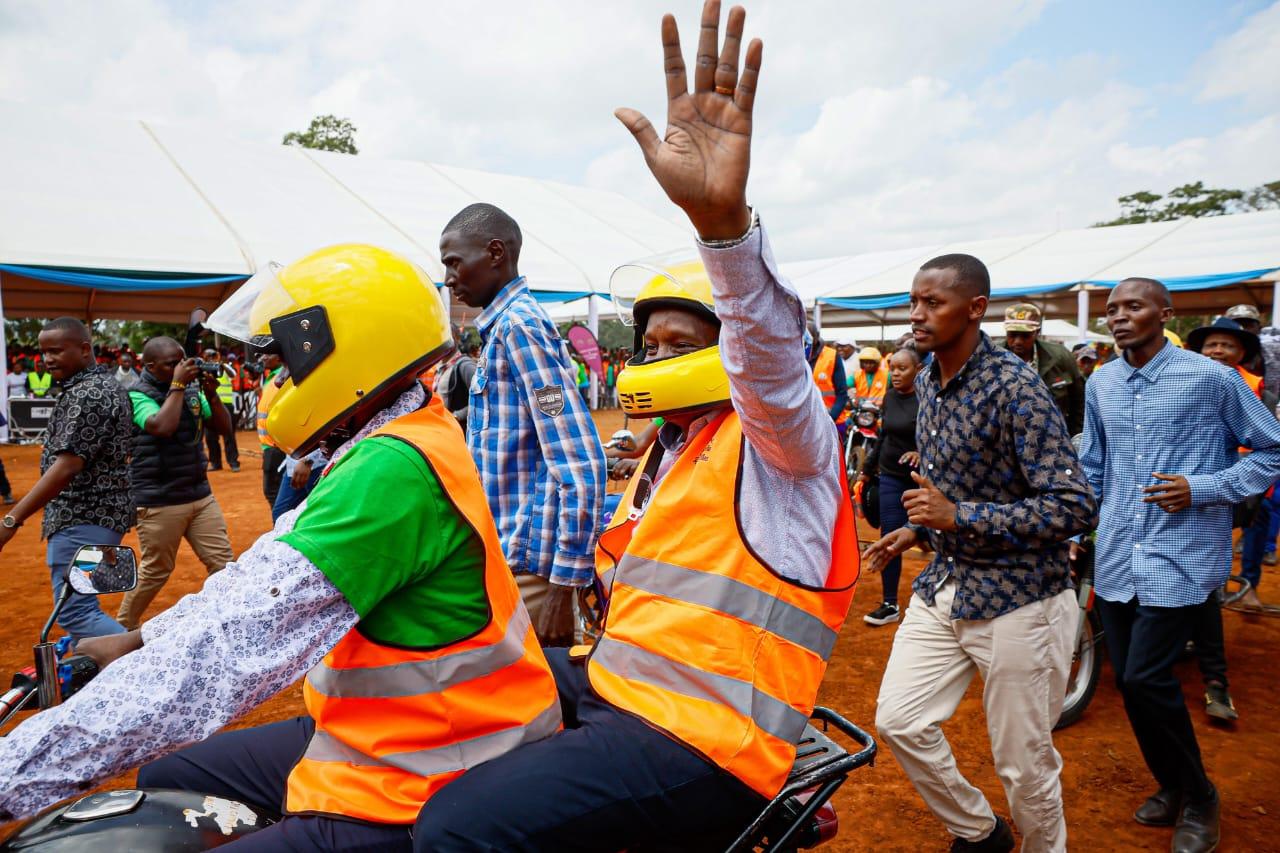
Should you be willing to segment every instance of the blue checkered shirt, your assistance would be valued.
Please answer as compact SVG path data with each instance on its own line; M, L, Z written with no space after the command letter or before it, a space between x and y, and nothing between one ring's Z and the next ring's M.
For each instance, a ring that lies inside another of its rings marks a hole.
M566 344L549 318L532 296L522 276L505 285L475 321L485 345L471 385L467 443L475 460L510 568L517 573L534 573L556 584L580 586L589 583L593 575L595 542L603 506L606 478L604 453L593 420L576 387L576 372Z
M1092 488L1102 503L1095 562L1095 592L1108 601L1127 602L1136 595L1141 605L1171 607L1199 604L1228 577L1232 561L1232 505L1265 491L1280 475L1280 423L1236 372L1205 357L1167 344L1140 370L1119 357L1097 369L1086 385L1086 415L1080 461ZM1152 473L1185 475L1191 488L1192 506L1173 515L1142 501L1142 488L1158 483ZM1254 449L1241 458L1238 446Z

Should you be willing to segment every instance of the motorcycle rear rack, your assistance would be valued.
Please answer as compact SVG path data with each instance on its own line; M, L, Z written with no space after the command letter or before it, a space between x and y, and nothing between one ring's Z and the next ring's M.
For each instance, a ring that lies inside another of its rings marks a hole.
M743 853L754 850L767 851L783 851L796 833L831 797L854 769L873 763L877 752L877 744L872 736L833 710L820 706L815 708L803 737L798 745L796 761L784 787L728 849L726 853ZM799 814L779 837L762 844L764 834L771 820L789 799L815 788ZM825 734L832 726L862 747L852 754Z

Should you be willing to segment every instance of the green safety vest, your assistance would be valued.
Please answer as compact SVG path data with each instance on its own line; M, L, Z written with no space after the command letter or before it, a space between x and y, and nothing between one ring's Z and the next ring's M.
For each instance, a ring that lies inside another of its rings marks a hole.
M43 397L47 395L51 389L52 381L52 375L46 372L42 377L33 372L28 373L28 380L33 396L38 397Z
M235 394L232 384L232 379L224 373L219 375L218 382L217 395L219 399L225 406L230 407L234 404L234 398Z

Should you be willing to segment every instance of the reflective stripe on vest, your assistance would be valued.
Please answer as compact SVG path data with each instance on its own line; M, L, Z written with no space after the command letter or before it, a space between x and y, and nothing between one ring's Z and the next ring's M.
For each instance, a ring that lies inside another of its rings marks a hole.
M836 396L834 384L834 370L837 354L833 347L823 347L815 363L813 373L815 382L821 393L824 405L829 410L835 404ZM838 424L843 423L848 419L849 411L845 408L835 422Z
M275 374L263 381L258 401L256 417L257 428L260 444L264 447L279 447L278 443L271 437L266 427L267 415L274 398L280 389L273 381Z
M467 769L550 735L560 728L560 706L555 684L505 559L479 478L457 426L437 396L426 407L397 420L371 435L395 437L415 448L429 464L451 502L483 541L485 552L484 582L491 617L480 632L438 649L404 649L376 643L354 627L307 676L303 689L307 710L316 721L315 733L287 781L285 812L332 814L382 824L413 824L425 801Z
M593 690L607 702L645 719L703 755L765 797L773 797L784 784L837 637L848 610L858 572L857 540L845 482L833 459L832 474L840 488L827 589L812 589L783 579L759 561L741 535L735 503L744 441L738 416L729 411L691 439L656 490L642 517L630 511L639 477L634 477L610 528L600 537L596 567L607 600L603 635L589 657L588 674Z

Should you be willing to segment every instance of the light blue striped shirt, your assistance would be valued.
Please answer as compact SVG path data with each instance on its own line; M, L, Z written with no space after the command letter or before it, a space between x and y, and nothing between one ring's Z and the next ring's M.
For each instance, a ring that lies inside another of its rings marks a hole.
M564 340L520 277L505 285L475 320L484 344L470 390L467 443L477 465L508 563L514 573L534 573L562 585L581 586L590 582L594 572L594 548L603 508L606 478L604 451L588 409L576 389L577 373Z
M1136 596L1141 605L1167 607L1199 604L1229 576L1232 560L1232 505L1263 492L1280 477L1280 423L1236 372L1199 354L1167 344L1140 370L1119 357L1097 369L1087 383L1085 426L1080 456L1082 467L1102 506L1095 560L1095 591L1106 600L1124 603ZM1151 475L1157 473L1185 475L1191 488L1192 506L1173 515L1143 501L1142 488L1159 483ZM1251 447L1254 452L1239 457L1237 446Z

